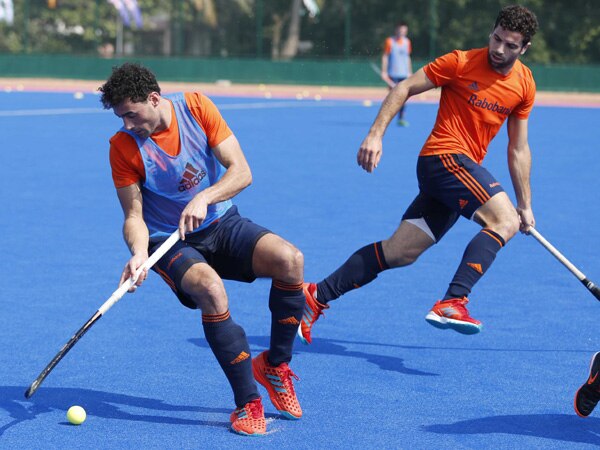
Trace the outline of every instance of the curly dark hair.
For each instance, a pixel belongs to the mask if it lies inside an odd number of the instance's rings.
[[[523,46],[529,43],[537,31],[538,29],[538,21],[536,15],[528,9],[519,5],[511,5],[503,8],[500,12],[495,22],[494,29],[499,25],[506,30],[520,33],[523,37]]]
[[[113,67],[112,73],[106,82],[98,89],[102,94],[100,99],[105,109],[111,109],[128,99],[134,102],[143,102],[147,100],[148,96],[151,92],[156,92],[160,93],[160,88],[154,74],[148,69],[136,63],[125,63],[120,66]]]

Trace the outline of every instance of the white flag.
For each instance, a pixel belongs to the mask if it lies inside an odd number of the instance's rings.
[[[14,13],[13,4],[12,0],[0,0],[0,21],[4,21],[10,25],[12,25],[14,20]]]
[[[319,14],[320,10],[319,7],[314,0],[303,0],[303,3],[305,7],[308,11],[309,12],[309,16],[312,18]]]
[[[138,28],[141,28],[143,25],[142,17],[140,9],[138,5],[137,0],[122,0],[125,6],[129,13],[133,18]]]
[[[108,0],[108,2],[112,4],[117,10],[118,11],[122,21],[126,26],[130,26],[130,21],[129,14],[127,10],[123,1],[124,0]]]

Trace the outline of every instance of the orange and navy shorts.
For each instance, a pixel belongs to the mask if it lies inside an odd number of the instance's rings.
[[[152,269],[159,274],[175,293],[182,304],[192,309],[196,309],[198,305],[181,289],[181,282],[185,273],[194,263],[207,263],[214,269],[221,278],[245,282],[253,282],[256,278],[252,266],[252,258],[256,244],[260,238],[271,231],[257,224],[246,218],[240,216],[236,206],[232,206],[223,216],[206,228],[195,233],[187,234],[185,241],[178,241],[155,265]],[[153,253],[168,236],[159,238],[150,238],[149,254]]]
[[[419,156],[417,164],[417,174],[419,189],[419,193],[404,214],[403,220],[415,220],[424,219],[436,242],[450,229],[461,215],[470,220],[478,208],[487,202],[490,198],[504,190],[498,181],[484,168],[463,154],[443,154],[441,155]]]

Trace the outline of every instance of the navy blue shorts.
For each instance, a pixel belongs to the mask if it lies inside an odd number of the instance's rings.
[[[271,231],[240,216],[236,206],[232,206],[222,217],[203,230],[187,235],[185,241],[178,241],[158,262],[153,268],[167,283],[175,293],[183,305],[193,309],[198,308],[191,298],[185,294],[181,288],[181,281],[186,271],[195,263],[207,263],[216,271],[221,278],[226,279],[247,282],[253,282],[256,278],[252,266],[252,259],[255,246],[259,239]],[[150,240],[149,253],[152,254],[167,237],[163,237]]]
[[[461,215],[471,220],[476,210],[496,194],[504,191],[499,182],[484,168],[463,154],[444,154],[431,156],[422,156],[418,158],[417,169],[417,175],[420,192],[408,208],[402,218],[421,227],[418,221],[424,221],[429,229],[428,233],[437,243],[441,238],[454,224]]]
[[[396,84],[397,84],[402,81],[406,79],[408,77],[396,77],[390,76],[390,79]]]

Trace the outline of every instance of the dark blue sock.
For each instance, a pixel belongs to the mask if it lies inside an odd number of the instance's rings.
[[[489,229],[482,229],[471,241],[465,250],[462,260],[448,289],[444,297],[444,300],[452,298],[461,298],[469,295],[473,287],[483,275],[493,262],[498,251],[505,245],[505,241],[500,235]]]
[[[294,285],[287,284],[279,281],[273,280],[270,292],[269,303],[269,308],[272,314],[270,347],[268,355],[268,360],[270,364],[277,366],[283,362],[290,363],[292,356],[292,349],[298,327],[302,318],[305,301],[301,283]]]
[[[260,397],[252,372],[250,351],[244,330],[231,319],[229,311],[225,313],[217,315],[202,315],[202,320],[205,336],[209,344],[228,380],[233,390],[236,406],[241,407],[250,401]]]
[[[339,297],[349,291],[363,286],[369,283],[375,279],[379,273],[389,268],[384,256],[381,242],[375,242],[360,249],[350,256],[348,260],[334,272],[317,285],[317,301],[324,304]]]

